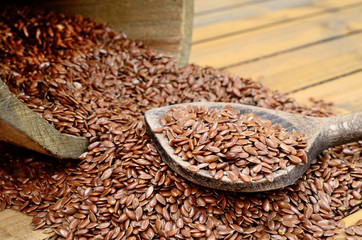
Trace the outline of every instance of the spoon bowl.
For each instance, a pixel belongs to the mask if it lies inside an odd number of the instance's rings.
[[[257,192],[278,189],[292,184],[301,177],[310,166],[311,162],[326,148],[358,140],[362,138],[362,113],[360,112],[334,117],[321,118],[304,116],[299,114],[293,114],[285,112],[246,105],[233,103],[209,102],[191,103],[179,104],[151,109],[145,113],[145,120],[148,131],[162,159],[167,163],[170,168],[183,177],[197,184],[211,188],[228,191],[237,192]],[[239,110],[241,114],[252,113],[264,119],[270,120],[273,124],[278,123],[289,132],[296,131],[300,133],[304,133],[307,138],[307,163],[303,165],[298,165],[290,164],[286,169],[274,171],[274,180],[270,182],[265,178],[247,183],[241,180],[233,181],[225,176],[218,180],[216,179],[206,170],[201,169],[196,172],[191,171],[186,167],[190,164],[174,154],[174,150],[170,145],[165,133],[154,133],[151,129],[162,128],[159,119],[164,116],[167,111],[174,107],[182,105],[187,106],[187,105],[204,106],[209,109],[213,108],[220,109],[227,105],[231,105],[234,110]]]

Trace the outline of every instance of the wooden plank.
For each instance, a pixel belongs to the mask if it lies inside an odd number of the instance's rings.
[[[250,78],[259,81],[266,87],[285,93],[291,92],[317,83],[329,79],[354,71],[362,67],[362,33],[334,40],[278,55],[270,58],[265,58],[258,61],[248,63],[225,69],[228,71],[239,76]]]
[[[194,12],[196,17],[198,15],[209,14],[212,12],[220,11],[224,11],[237,6],[243,5],[252,4],[256,2],[263,1],[261,0],[225,0],[222,1],[218,0],[195,0],[195,10]]]
[[[275,11],[295,5],[299,6],[308,3],[312,3],[312,0],[299,0],[295,1],[297,3],[289,3],[294,1],[290,1],[284,0],[282,1],[278,0],[276,1],[270,1],[262,2],[258,4],[253,4],[250,6],[243,4],[235,4],[233,8],[222,8],[220,5],[221,10],[217,11],[211,11],[207,14],[202,14],[197,16],[194,20],[194,27],[199,27],[209,25],[214,25],[215,23],[228,21],[240,18],[249,18],[247,17],[253,18],[255,14],[262,14],[269,11]]]
[[[206,14],[201,15],[196,13],[194,19],[194,28],[192,41],[195,45],[203,41],[238,33],[263,27],[267,27],[277,23],[281,23],[297,19],[303,17],[308,17],[328,11],[333,8],[340,8],[355,4],[360,2],[360,0],[351,0],[347,1],[329,0],[316,1],[312,0],[298,0],[294,1],[286,0],[277,0],[258,3],[252,4],[246,4],[233,7],[232,9],[228,8],[221,8],[216,12],[205,12]],[[231,1],[226,1],[226,3]]]
[[[308,104],[308,100],[311,96],[316,99],[322,99],[328,102],[333,102],[336,109],[337,109],[337,113],[353,112],[358,111],[362,111],[362,69],[360,72],[356,73],[334,80],[305,89],[288,95],[290,97],[295,98],[297,102],[309,105]]]
[[[44,240],[49,238],[54,233],[46,233],[45,230],[33,230],[33,227],[31,225],[32,217],[26,215],[17,211],[8,209],[1,212],[0,217],[0,239],[5,240]]]
[[[262,29],[258,31],[231,36],[207,42],[201,44],[193,45],[191,51],[190,62],[202,65],[208,65],[219,68],[223,68],[240,63],[259,59],[268,56],[278,54],[283,51],[287,51],[323,40],[350,33],[354,31],[362,29],[362,17],[361,13],[362,9],[361,6],[351,9],[338,10],[321,15],[305,20],[301,20],[280,25],[273,26],[267,29]]]
[[[348,227],[355,224],[361,219],[362,219],[362,210],[360,210],[348,216],[343,219],[345,223],[345,227],[336,235],[335,234],[334,239],[340,238],[344,238],[348,236],[348,235],[345,234],[344,230]],[[357,240],[362,240],[362,237],[355,236]]]

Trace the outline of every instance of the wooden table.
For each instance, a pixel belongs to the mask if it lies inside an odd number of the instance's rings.
[[[222,69],[243,77],[247,77],[259,81],[265,86],[271,89],[278,90],[297,100],[301,104],[310,104],[308,99],[312,97],[334,102],[336,113],[342,113],[362,110],[362,0],[322,0],[318,1],[306,0],[226,0],[222,1],[214,0],[195,0],[194,27],[190,62],[204,66],[208,65]]]

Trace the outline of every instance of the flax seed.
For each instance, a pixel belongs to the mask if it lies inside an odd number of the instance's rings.
[[[172,108],[165,114],[163,124],[166,136],[173,136],[170,140],[170,145],[176,147],[175,143],[178,145],[174,152],[184,160],[190,163],[187,167],[190,171],[197,172],[201,168],[195,165],[195,160],[203,165],[203,168],[208,169],[211,175],[218,180],[225,176],[234,181],[239,180],[239,171],[245,168],[251,169],[254,177],[260,172],[256,179],[260,179],[264,176],[267,180],[272,182],[274,179],[273,171],[280,169],[284,169],[290,164],[295,164],[299,165],[303,163],[302,159],[296,155],[298,152],[292,145],[296,146],[301,145],[297,150],[302,153],[306,145],[306,141],[301,134],[291,135],[277,125],[273,125],[269,122],[251,114],[240,115],[239,112],[234,111],[228,104],[221,110],[213,109],[207,110],[205,106],[198,107],[193,105],[189,105],[185,107],[180,106]],[[187,138],[180,137],[183,132],[179,127],[181,124],[188,132],[193,130],[188,128],[192,124],[184,125],[184,118],[179,116],[189,115],[188,121],[193,120],[193,123],[200,122],[197,129],[201,136],[191,135]],[[284,140],[280,144],[280,149],[273,149],[275,155],[286,155],[275,163],[266,158],[262,155],[268,155],[267,139],[269,144],[274,147],[278,146],[275,135]],[[212,163],[217,161],[227,162],[226,167],[235,168],[233,172],[227,171],[224,173],[213,171],[215,165],[203,164],[205,163]],[[235,127],[240,134],[234,136],[228,133],[235,132]],[[227,120],[235,122],[236,120],[241,122],[245,125],[239,125],[236,123],[227,122]],[[250,178],[243,176],[242,180],[250,181]],[[260,130],[254,126],[260,126],[267,130]],[[260,133],[265,131],[269,134],[267,137]],[[192,150],[197,148],[196,152],[186,151],[190,148]],[[224,169],[218,164],[216,169]],[[202,152],[201,149],[205,149],[211,152]],[[181,146],[189,144],[187,148]],[[242,147],[235,144],[242,144]],[[216,116],[221,116],[220,120]],[[269,136],[274,136],[270,140]],[[287,155],[281,152],[287,152]]]
[[[259,83],[213,69],[189,64],[182,68],[177,68],[172,58],[126,38],[125,34],[112,31],[110,27],[102,25],[81,16],[70,16],[16,7],[5,7],[0,10],[0,77],[18,99],[62,132],[89,138],[91,143],[78,162],[54,159],[1,143],[0,148],[0,210],[11,208],[32,216],[34,228],[53,228],[55,233],[54,239],[164,239],[168,238],[183,239],[197,238],[214,239],[330,239],[335,233],[335,228],[343,228],[341,219],[360,208],[359,202],[362,185],[360,179],[362,141],[351,143],[325,150],[296,183],[283,189],[253,195],[225,193],[201,187],[187,181],[171,171],[161,159],[147,134],[143,120],[144,111],[154,107],[183,102],[210,101],[234,102],[254,105],[317,117],[330,116],[330,104],[315,100],[311,109],[297,105],[294,100],[264,87]],[[168,123],[170,139],[179,134],[182,140],[173,140],[175,145],[183,143],[180,154],[185,150],[185,157],[202,156],[193,162],[204,170],[206,162],[215,176],[221,170],[222,176],[235,173],[235,167],[250,166],[239,174],[239,178],[248,181],[266,177],[264,171],[275,171],[273,165],[284,168],[293,161],[298,164],[306,163],[305,142],[298,142],[298,137],[287,138],[284,132],[279,136],[272,129],[264,137],[256,131],[237,124],[212,123],[212,118],[208,117],[203,121],[194,119],[196,111],[184,116],[171,115],[159,120],[163,126],[174,117],[180,117],[180,124]],[[234,119],[236,115],[229,106],[222,114],[223,119]],[[248,157],[256,157],[261,163],[248,162]],[[245,122],[253,122],[255,117],[248,114]],[[360,233],[354,228],[354,239]],[[236,154],[227,154],[225,147]],[[210,111],[214,118],[217,111]],[[279,158],[280,162],[274,163],[275,158]],[[264,126],[270,123],[260,122]]]

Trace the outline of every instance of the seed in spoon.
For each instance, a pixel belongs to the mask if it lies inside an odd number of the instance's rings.
[[[174,153],[191,164],[186,167],[193,172],[197,172],[201,169],[207,170],[215,179],[219,180],[226,176],[232,181],[240,180],[249,183],[260,178],[264,178],[271,182],[274,180],[274,172],[280,169],[284,169],[290,164],[301,165],[306,162],[306,139],[304,135],[294,131],[290,133],[278,124],[273,124],[268,120],[263,119],[251,113],[242,114],[238,111],[233,110],[230,105],[226,105],[221,109],[212,108],[208,109],[204,106],[187,105],[172,107],[159,122],[163,127],[155,129],[155,133],[165,133],[169,140],[170,145],[174,148]]]

